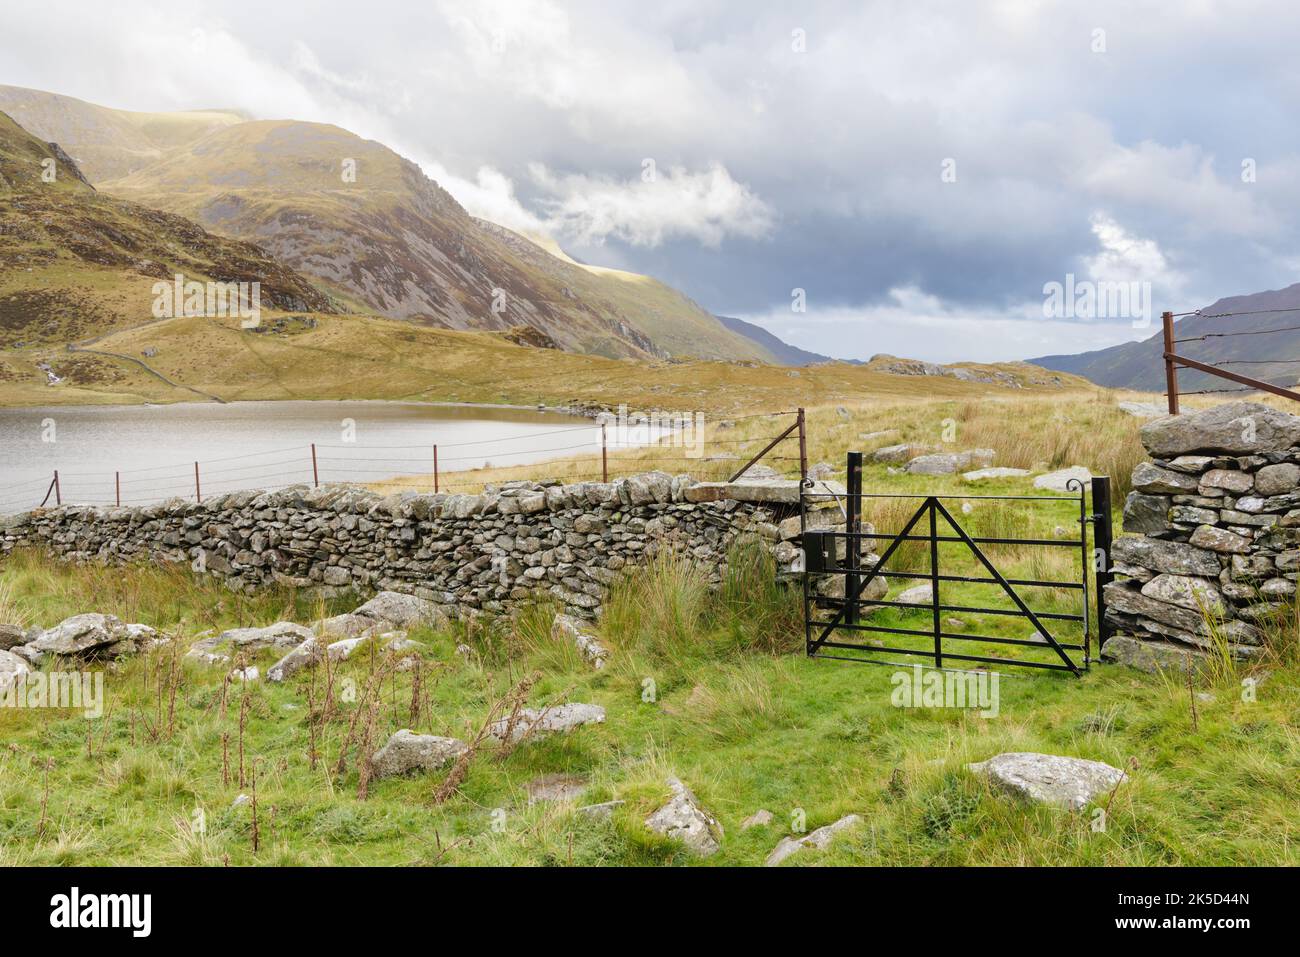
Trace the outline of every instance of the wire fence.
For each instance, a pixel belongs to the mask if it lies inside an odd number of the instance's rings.
[[[1177,314],[1163,313],[1164,362],[1166,373],[1166,394],[1170,415],[1179,413],[1179,396],[1265,392],[1300,401],[1300,393],[1293,388],[1297,383],[1297,373],[1284,371],[1300,363],[1300,356],[1284,345],[1274,346],[1275,355],[1253,357],[1230,353],[1226,356],[1204,355],[1197,357],[1180,353],[1179,346],[1195,343],[1204,344],[1212,341],[1275,335],[1300,331],[1300,324],[1271,325],[1264,328],[1246,328],[1177,337],[1173,320],[1181,318],[1212,319],[1248,319],[1259,316],[1300,315],[1300,307],[1215,313],[1195,312]],[[1185,389],[1179,386],[1179,369],[1186,369],[1197,375],[1193,382],[1199,388]],[[1227,387],[1208,387],[1216,378],[1235,384]],[[1258,370],[1251,376],[1237,369]]]
[[[234,491],[271,491],[302,485],[375,485],[387,491],[478,492],[486,485],[544,477],[570,482],[599,481],[656,468],[672,472],[689,471],[698,478],[725,478],[743,461],[742,472],[797,429],[802,438],[802,410],[731,417],[726,426],[744,419],[794,417],[794,423],[773,441],[767,430],[754,437],[710,437],[706,445],[722,447],[721,454],[700,442],[688,446],[683,431],[652,432],[603,423],[511,436],[447,443],[375,445],[312,443],[210,459],[101,471],[58,469],[47,475],[0,487],[0,515],[55,505],[140,506],[178,498],[197,502]],[[766,456],[780,461],[802,461],[801,456]]]

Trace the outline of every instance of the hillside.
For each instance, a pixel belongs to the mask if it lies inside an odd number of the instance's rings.
[[[302,276],[248,243],[214,236],[186,219],[104,195],[87,183],[76,165],[58,146],[39,140],[0,112],[0,346],[14,360],[0,365],[0,380],[23,379],[52,351],[70,342],[152,321],[153,283],[182,272],[188,279],[219,282],[260,281],[263,309],[332,311],[331,300]],[[48,183],[42,180],[43,162],[52,161],[55,179]]]
[[[682,357],[774,361],[769,350],[733,332],[685,296],[649,277],[577,264],[507,230],[476,220],[416,165],[386,147],[331,125],[289,121],[244,121],[230,113],[128,114],[47,94],[0,87],[0,107],[16,101],[43,136],[62,142],[73,155],[87,154],[103,175],[89,178],[103,192],[191,218],[212,231],[255,242],[282,261],[318,279],[357,310],[449,329],[505,330],[525,324],[543,332],[564,350],[616,357]]]
[[[738,318],[722,316],[718,316],[719,320],[731,330],[759,344],[772,353],[780,364],[792,366],[805,366],[824,362],[845,361],[857,364],[858,360],[838,360],[788,344],[772,333],[760,326]]]
[[[1199,311],[1205,315],[1191,315],[1175,320],[1175,337],[1213,336],[1201,342],[1179,343],[1180,354],[1211,363],[1233,362],[1230,370],[1281,386],[1294,386],[1300,373],[1295,362],[1300,359],[1300,283],[1283,289],[1223,298]],[[1079,375],[1101,385],[1149,391],[1165,390],[1162,334],[1156,318],[1156,332],[1147,339],[1074,355],[1054,355],[1027,360],[1043,367]],[[1182,390],[1237,388],[1231,382],[1193,370],[1179,369],[1179,383]],[[1219,337],[1224,333],[1257,332],[1282,328],[1286,331],[1261,335]],[[1218,317],[1223,313],[1238,313],[1232,316]]]

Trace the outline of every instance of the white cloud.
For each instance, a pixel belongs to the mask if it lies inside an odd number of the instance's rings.
[[[649,170],[653,174],[627,182],[579,174],[558,176],[538,163],[532,167],[533,179],[546,196],[541,202],[551,233],[586,246],[617,238],[635,246],[658,246],[668,239],[689,238],[714,248],[730,235],[755,239],[768,235],[774,225],[774,212],[744,184],[735,181],[725,167],[716,163],[697,173],[679,167]]]

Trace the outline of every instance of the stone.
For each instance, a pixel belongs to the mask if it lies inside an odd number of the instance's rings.
[[[1287,449],[1300,444],[1300,418],[1258,403],[1232,402],[1197,412],[1155,419],[1142,426],[1140,432],[1142,442],[1152,457],[1163,458],[1194,453],[1223,453],[1235,455],[1249,454],[1278,449]]]
[[[1252,551],[1252,543],[1250,539],[1228,530],[1208,525],[1201,525],[1195,529],[1189,539],[1189,543],[1194,546],[1221,553],[1228,553],[1242,554]]]
[[[1211,469],[1200,476],[1198,490],[1203,494],[1210,494],[1207,489],[1217,489],[1238,495],[1252,491],[1255,486],[1255,478],[1249,473],[1228,469]]]
[[[893,596],[890,600],[898,603],[916,605],[928,605],[932,603],[932,586],[928,583],[910,587]]]
[[[1255,491],[1261,496],[1270,496],[1295,492],[1300,486],[1300,466],[1292,463],[1283,463],[1264,466],[1255,473],[1254,480]]]
[[[645,825],[649,830],[682,843],[691,851],[700,856],[708,856],[719,851],[724,833],[721,825],[716,818],[702,807],[693,793],[683,782],[674,777],[667,780],[672,795],[670,800],[646,819]]]
[[[85,613],[68,618],[44,632],[31,644],[35,650],[56,655],[67,656],[83,654],[115,643],[120,640],[123,633],[123,625],[115,616],[95,613]]]
[[[1205,625],[1202,615],[1197,611],[1150,597],[1127,582],[1115,581],[1103,587],[1108,612],[1115,612],[1153,620],[1190,635],[1198,633]]]
[[[576,813],[592,818],[602,820],[610,819],[617,808],[625,805],[626,801],[620,800],[609,801],[577,808]]]
[[[1146,534],[1162,532],[1168,528],[1168,519],[1169,501],[1165,496],[1144,494],[1135,491],[1129,493],[1126,498],[1123,510],[1123,528],[1125,532],[1137,534]]]
[[[814,480],[828,479],[836,474],[837,469],[828,463],[823,462],[812,465],[808,468],[807,477]]]
[[[1149,494],[1168,495],[1197,492],[1199,483],[1196,476],[1161,468],[1149,462],[1142,462],[1134,468],[1132,475],[1132,485],[1136,491]]]
[[[604,707],[587,703],[570,703],[542,709],[521,709],[513,726],[508,716],[490,725],[488,733],[493,737],[504,742],[515,743],[527,736],[537,736],[555,733],[565,733],[588,723],[603,723],[606,715]]]
[[[996,453],[991,449],[976,449],[966,451],[946,453],[937,453],[919,456],[908,461],[905,469],[907,473],[928,475],[951,474],[975,466],[979,468],[989,467]]]
[[[21,676],[28,674],[31,670],[30,664],[20,656],[8,650],[0,650],[0,697],[10,690]]]
[[[1089,486],[1091,479],[1091,473],[1087,468],[1080,466],[1074,466],[1037,476],[1033,482],[1033,487],[1037,489],[1062,492],[1071,492],[1077,490],[1070,487],[1070,482],[1081,482],[1085,488]]]
[[[267,671],[267,679],[272,682],[281,683],[301,671],[318,664],[324,659],[324,652],[317,638],[312,637],[293,649]]]
[[[1227,610],[1220,591],[1210,579],[1166,574],[1159,574],[1143,585],[1140,593],[1147,597],[1193,610],[1214,615],[1221,615]]]
[[[315,629],[321,638],[348,639],[367,636],[376,632],[382,625],[373,618],[352,613],[345,613],[325,619],[318,624]]]
[[[29,640],[26,636],[24,629],[17,625],[0,623],[0,651],[7,651],[17,646],[27,644]]]
[[[1103,795],[1107,795],[1128,778],[1124,772],[1102,762],[1076,758],[1028,752],[1006,752],[984,761],[967,765],[967,770],[984,777],[996,786],[1019,797],[1035,802],[1079,811]]]
[[[1211,456],[1182,455],[1165,462],[1165,467],[1177,471],[1198,474],[1207,470],[1214,462],[1223,462],[1227,460]]]
[[[330,661],[343,661],[349,659],[354,652],[368,640],[368,636],[360,636],[353,638],[348,638],[330,643],[326,648],[326,652]]]
[[[230,676],[231,681],[243,684],[257,682],[260,677],[260,671],[258,667],[254,666],[248,666],[242,669],[236,669],[230,672]]]
[[[1113,541],[1111,558],[1113,562],[1139,566],[1158,572],[1205,577],[1213,577],[1218,575],[1220,568],[1219,562],[1214,552],[1185,543],[1166,541],[1125,534]]]
[[[740,826],[742,831],[755,827],[769,825],[774,819],[773,813],[765,809],[760,809],[742,821]]]
[[[525,785],[529,805],[546,802],[570,803],[576,801],[587,787],[588,782],[585,777],[569,774],[546,774],[532,780]]]
[[[289,650],[316,636],[311,629],[292,622],[282,621],[264,627],[242,628],[228,630],[213,638],[203,639],[192,647],[202,652],[209,652],[218,647],[228,646],[235,651],[254,652],[270,648],[279,651]]]
[[[891,464],[905,463],[926,453],[932,451],[932,446],[909,443],[904,443],[885,447],[875,450],[871,455],[871,460],[876,463]]]
[[[464,741],[453,738],[419,734],[408,729],[403,729],[394,733],[383,747],[371,757],[371,769],[374,776],[381,778],[403,775],[418,771],[435,771],[445,766],[465,751],[468,746]]]
[[[1029,470],[1025,469],[1006,467],[990,467],[963,473],[961,477],[965,482],[976,483],[993,479],[1024,477],[1031,474]]]
[[[1144,403],[1128,401],[1116,404],[1118,409],[1132,416],[1139,418],[1153,418],[1166,415],[1168,411],[1165,407],[1155,403]]]
[[[436,603],[416,596],[390,591],[382,591],[355,610],[353,614],[405,628],[423,624],[435,626],[445,623],[445,615]]]
[[[585,626],[576,618],[563,614],[557,614],[553,622],[552,637],[558,640],[564,640],[574,644],[582,655],[594,669],[599,670],[603,668],[609,656],[609,651],[596,637],[590,634]]]
[[[783,838],[764,861],[764,867],[773,867],[779,865],[793,855],[805,849],[825,850],[837,836],[860,823],[862,819],[858,814],[849,814],[830,824],[817,829],[808,834]]]
[[[1208,660],[1204,652],[1162,641],[1141,640],[1129,635],[1118,634],[1110,637],[1100,651],[1103,660],[1126,666],[1149,673],[1156,673],[1167,670],[1185,673],[1189,670],[1199,670]]]

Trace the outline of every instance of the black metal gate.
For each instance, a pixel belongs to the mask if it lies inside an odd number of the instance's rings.
[[[1108,577],[1111,529],[1109,478],[1091,478],[1092,512],[1087,509],[1089,490],[1080,479],[1069,482],[1070,495],[996,495],[863,493],[861,453],[849,452],[847,494],[805,480],[802,501],[806,646],[808,656],[893,664],[880,656],[898,655],[930,657],[936,667],[991,664],[1063,671],[1077,675],[1091,666],[1093,644],[1105,641],[1102,585]],[[1077,533],[1057,525],[1052,534],[1016,536],[1001,531],[1007,525],[1028,526],[1061,519],[1066,512]],[[904,595],[905,601],[881,591],[886,580],[928,583],[928,596]],[[893,518],[907,516],[897,532],[878,532],[871,522],[877,512],[894,510]],[[1014,622],[1034,628],[1031,636],[1008,634]],[[1068,572],[1058,570],[1062,562],[1047,553],[1073,558]],[[978,631],[966,631],[967,621],[950,616],[969,615]],[[882,542],[884,550],[876,558],[874,544]],[[866,637],[872,634],[889,636],[887,641]],[[1096,569],[1096,588],[1089,576]]]

